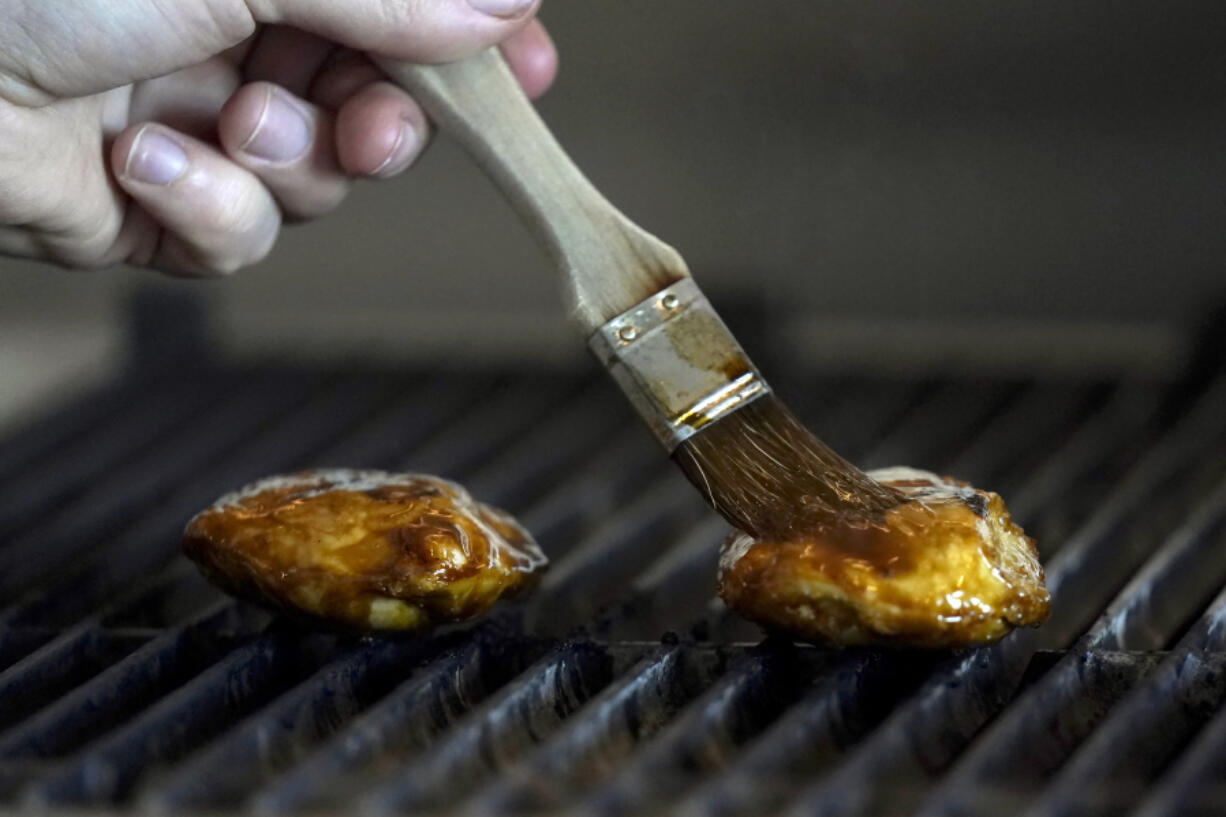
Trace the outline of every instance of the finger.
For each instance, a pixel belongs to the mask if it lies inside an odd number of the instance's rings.
[[[407,169],[421,153],[428,141],[430,132],[425,115],[416,103],[401,89],[384,80],[367,85],[345,102],[337,112],[336,142],[339,161],[344,170],[352,175],[379,178],[389,178]]]
[[[366,86],[386,78],[382,71],[376,67],[364,53],[351,50],[344,50],[336,53],[316,78],[309,93],[309,98],[317,104],[332,109],[338,109],[351,97]]]
[[[142,123],[123,130],[112,147],[111,162],[119,186],[167,232],[158,251],[159,262],[182,273],[197,275],[227,274],[262,259],[272,248],[281,222],[280,213],[270,192],[253,173],[239,166],[203,142],[154,123]]]
[[[315,77],[337,47],[334,43],[317,35],[298,29],[281,26],[268,26],[262,32],[244,63],[244,74],[247,81],[266,81],[281,86],[297,96],[305,96]]]
[[[558,55],[552,40],[543,25],[537,20],[533,20],[528,25],[501,44],[502,54],[529,98],[534,99],[544,94],[553,83],[558,69]]]
[[[6,5],[1,15],[5,48],[0,50],[0,92],[10,100],[25,105],[43,105],[60,98],[82,96],[124,86],[142,79],[159,76],[201,62],[241,42],[256,29],[252,13],[243,2],[165,2],[161,0],[75,0],[70,4],[37,2]]]
[[[173,129],[206,141],[215,137],[217,116],[226,102],[240,85],[238,70],[223,57],[216,57],[186,69],[134,85],[126,121],[157,121]]]
[[[297,218],[310,218],[329,211],[338,205],[348,190],[348,180],[337,162],[333,115],[271,83],[259,82],[245,85],[228,101],[218,120],[218,132],[222,146],[233,160],[256,175],[273,194],[287,214]]]
[[[539,0],[358,0],[342,4],[331,0],[248,0],[248,5],[261,22],[283,23],[307,30],[359,50],[371,51],[391,57],[422,62],[443,62],[459,59],[500,42],[523,27],[537,9]]]

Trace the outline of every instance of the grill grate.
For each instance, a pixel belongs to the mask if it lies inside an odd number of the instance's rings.
[[[0,804],[27,808],[395,814],[456,810],[480,814],[564,811],[611,815],[671,810],[684,815],[964,813],[1160,815],[1226,811],[1226,377],[1201,389],[1104,382],[818,379],[784,385],[797,412],[841,450],[868,466],[903,462],[950,472],[998,489],[1042,547],[1055,597],[1053,619],[1042,630],[1016,632],[992,647],[957,653],[825,650],[766,639],[711,598],[715,561],[724,527],[661,457],[612,389],[596,376],[395,371],[360,363],[333,368],[223,365],[180,347],[135,363],[121,378],[0,444]],[[477,624],[417,639],[367,639],[303,632],[217,593],[176,552],[184,519],[228,489],[262,475],[315,464],[431,471],[466,482],[477,496],[513,510],[536,534],[554,562],[539,590]]]

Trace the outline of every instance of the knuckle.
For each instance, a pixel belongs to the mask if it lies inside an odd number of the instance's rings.
[[[253,203],[250,195],[219,195],[208,210],[202,216],[201,231],[219,244],[223,245],[237,237],[245,236],[259,229],[264,221],[264,217],[259,206]]]

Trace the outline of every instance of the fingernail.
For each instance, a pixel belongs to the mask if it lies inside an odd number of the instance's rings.
[[[422,141],[418,133],[411,123],[407,121],[402,121],[399,135],[393,148],[381,165],[372,172],[371,176],[381,178],[390,177],[403,170],[415,159],[420,149]]]
[[[482,13],[502,18],[512,19],[522,16],[532,7],[534,0],[468,0],[471,7]]]
[[[305,114],[294,104],[285,99],[281,92],[270,88],[267,93],[264,110],[254,130],[240,149],[244,153],[267,161],[278,162],[287,162],[297,158],[305,152],[311,140],[311,127]]]
[[[137,136],[130,150],[124,172],[125,177],[144,183],[159,185],[168,185],[184,174],[188,164],[188,159],[183,149],[173,140],[156,130],[145,128]]]

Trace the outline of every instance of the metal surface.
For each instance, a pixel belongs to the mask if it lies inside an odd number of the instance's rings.
[[[589,340],[589,347],[616,382],[658,441],[670,452],[697,432],[770,392],[769,387],[691,277],[683,278],[603,325]]]
[[[278,365],[239,369],[184,351],[136,361],[122,379],[0,445],[0,809],[289,814],[530,813],[733,815],[784,814],[1226,814],[1226,379],[1200,384],[1005,381],[814,379],[781,384],[798,414],[850,457],[870,467],[904,461],[999,488],[1043,551],[1054,596],[1053,618],[1043,629],[1016,632],[995,646],[955,653],[824,649],[768,639],[712,599],[716,554],[726,530],[636,424],[618,394],[599,376],[385,371],[351,364],[329,371]],[[217,593],[176,552],[185,518],[227,490],[261,475],[301,467],[338,465],[433,471],[467,484],[478,498],[505,506],[533,530],[554,563],[536,593],[499,608],[485,621],[423,637],[382,640],[303,632]]]

